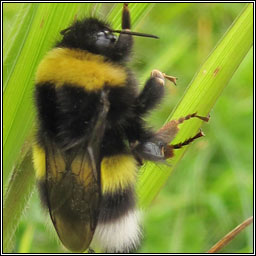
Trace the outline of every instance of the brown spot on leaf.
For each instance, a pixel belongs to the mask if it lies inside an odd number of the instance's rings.
[[[44,18],[43,18],[40,24],[40,29],[42,29],[44,25]]]
[[[218,67],[214,70],[213,75],[215,77],[217,75],[220,70],[220,67]]]

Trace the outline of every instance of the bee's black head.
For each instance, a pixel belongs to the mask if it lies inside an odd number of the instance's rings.
[[[86,50],[92,53],[103,55],[107,57],[111,57],[114,50],[117,39],[117,37],[112,33],[110,28],[108,24],[99,20],[95,18],[88,18],[80,21],[76,21],[73,25],[66,29],[60,32],[63,36],[61,41],[57,43],[56,47],[64,47],[77,49]]]

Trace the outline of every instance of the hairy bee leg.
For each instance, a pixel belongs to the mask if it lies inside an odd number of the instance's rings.
[[[124,58],[130,54],[133,44],[133,36],[129,34],[125,34],[121,33],[119,36],[117,41],[115,45],[115,57],[119,59],[121,55]],[[128,4],[125,3],[123,6],[122,19],[122,30],[126,30],[130,31],[131,26],[130,17],[130,13],[128,8]]]
[[[206,122],[208,122],[210,117],[205,117],[197,115],[197,112],[195,112],[195,113],[187,115],[187,116],[179,118],[178,120],[172,120],[166,124],[160,129],[159,129],[157,133],[157,137],[167,144],[168,143],[170,143],[174,138],[178,132],[179,131],[179,127],[178,126],[183,123],[183,122],[192,118],[197,118],[202,120]]]
[[[163,73],[160,71],[156,69],[155,69],[151,71],[151,78],[155,78],[156,80],[159,84],[159,85],[164,86],[165,84],[165,77],[164,73]]]
[[[174,149],[178,149],[189,144],[198,138],[204,136],[203,132],[201,130],[194,136],[188,139],[181,143],[170,145],[168,145],[174,138],[179,130],[178,125],[182,123],[186,120],[188,120],[192,118],[198,118],[206,122],[208,122],[210,117],[206,117],[200,116],[195,112],[195,113],[187,115],[187,116],[179,118],[178,120],[173,120],[168,123],[165,125],[158,131],[157,136],[167,143],[163,146],[163,150],[164,158],[166,159],[170,158],[174,155],[173,151]]]
[[[122,18],[122,28],[123,30],[126,29],[130,30],[131,27],[130,14],[128,6],[128,3],[124,3],[123,7]]]
[[[164,95],[164,91],[165,79],[163,73],[157,70],[153,70],[151,73],[150,77],[147,81],[143,89],[136,100],[135,105],[135,112],[140,115],[143,115],[152,109],[160,102]]]
[[[169,122],[160,129],[150,140],[139,143],[134,147],[133,151],[135,156],[139,159],[154,161],[160,161],[160,162],[172,157],[174,155],[173,150],[181,147],[187,145],[199,137],[203,136],[202,130],[193,137],[181,143],[173,145],[168,145],[175,137],[179,130],[178,126],[186,120],[193,118],[198,118],[204,121],[208,121],[210,117],[203,117],[196,114],[198,113],[194,113],[186,116],[182,117],[177,120],[173,120]]]
[[[164,73],[156,69],[154,69],[153,71],[152,69],[151,76],[152,77],[158,77],[162,82],[164,86],[165,84],[165,79],[169,80],[170,81],[176,85],[176,80],[177,82],[178,78],[173,76],[167,75]]]

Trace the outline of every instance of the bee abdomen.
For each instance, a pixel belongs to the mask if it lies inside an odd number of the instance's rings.
[[[105,223],[114,222],[114,221],[119,219],[123,216],[129,211],[135,208],[136,203],[133,188],[132,189],[131,187],[124,190],[117,191],[115,194],[107,193],[108,194],[103,194],[101,200],[100,213],[98,221],[98,223]]]
[[[141,234],[139,213],[136,209],[136,201],[134,187],[136,181],[137,171],[137,165],[136,161],[132,155],[124,153],[104,157],[101,163],[101,176],[102,194],[99,215],[98,221],[93,240],[92,247],[99,245],[103,251],[111,253],[126,253],[134,251],[138,248],[141,240]]]
[[[140,214],[138,210],[136,210],[135,203],[135,197],[133,189],[129,188],[124,191],[117,192],[116,194],[108,195],[103,195],[101,204],[99,217],[93,240],[92,246],[99,244],[102,250],[107,253],[126,253],[133,252],[139,247],[142,236],[140,225]]]

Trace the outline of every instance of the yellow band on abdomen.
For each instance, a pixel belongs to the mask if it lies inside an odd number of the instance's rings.
[[[36,178],[39,179],[39,180],[44,178],[46,173],[46,162],[45,153],[44,149],[39,146],[36,144],[34,144],[33,147],[33,160],[34,166],[36,173]]]
[[[125,154],[121,154],[123,155],[117,155],[103,158],[102,162],[101,163],[101,179],[102,193],[114,193],[120,190],[123,190],[132,185],[136,182],[137,170],[136,161],[133,156]]]

